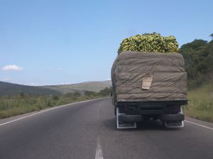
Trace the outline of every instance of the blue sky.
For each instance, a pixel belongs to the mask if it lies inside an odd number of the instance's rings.
[[[4,81],[29,85],[45,85],[75,83],[87,81],[98,81],[105,80],[110,78],[110,70],[113,62],[117,55],[117,50],[121,41],[125,38],[133,35],[145,33],[158,32],[164,36],[174,35],[177,39],[180,45],[190,42],[196,39],[210,40],[209,36],[213,31],[213,23],[212,19],[213,15],[213,0],[181,0],[177,1],[165,0],[146,0],[148,1],[138,0],[75,0],[0,0],[0,81]]]

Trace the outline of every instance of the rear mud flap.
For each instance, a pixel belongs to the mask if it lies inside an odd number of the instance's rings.
[[[166,122],[165,120],[164,125],[166,128],[183,128],[184,126],[184,121],[172,122]]]
[[[163,121],[164,127],[167,128],[183,128],[184,126],[184,119],[181,121]],[[181,108],[181,112],[180,110],[179,114],[183,115],[182,106]]]
[[[116,119],[117,129],[129,129],[136,128],[137,127],[136,122],[125,122],[119,121],[119,116],[124,115],[124,114],[119,112],[119,108],[117,106],[116,109]]]

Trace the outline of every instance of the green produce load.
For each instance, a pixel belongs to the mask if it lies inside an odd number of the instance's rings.
[[[167,53],[178,52],[178,44],[175,37],[174,36],[164,37],[159,34],[154,32],[155,33],[147,34],[138,34],[134,36],[132,36],[123,40],[118,50],[118,54],[122,53],[120,52],[131,51],[148,52],[152,52]]]

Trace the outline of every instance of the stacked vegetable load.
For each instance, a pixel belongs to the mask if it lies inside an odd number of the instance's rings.
[[[155,33],[147,34],[138,34],[134,36],[132,36],[123,40],[118,50],[118,54],[122,53],[120,52],[131,51],[148,52],[152,52],[167,53],[178,52],[178,44],[175,37],[174,36],[164,37],[159,34],[154,32]]]

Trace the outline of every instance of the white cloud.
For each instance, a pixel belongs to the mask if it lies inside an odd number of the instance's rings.
[[[40,84],[33,82],[32,82],[27,85],[34,86],[40,86]]]
[[[62,71],[64,69],[62,68],[55,68],[55,71]]]
[[[53,71],[63,71],[63,68],[50,68],[46,70]]]
[[[3,67],[2,70],[5,71],[11,71],[9,70],[17,71],[21,71],[24,69],[22,67],[15,65],[7,65]]]

